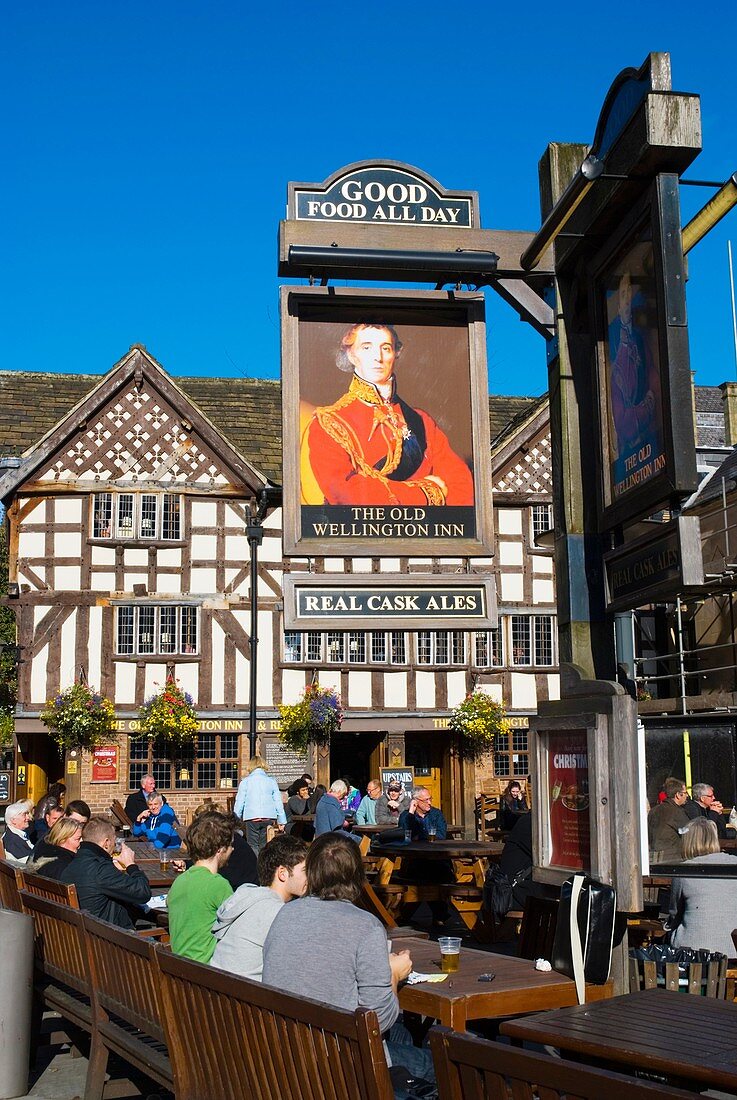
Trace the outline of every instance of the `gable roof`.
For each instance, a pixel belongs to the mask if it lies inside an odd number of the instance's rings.
[[[89,387],[90,376],[71,376],[72,386],[62,387],[67,402],[72,401],[84,384],[85,392],[58,417],[60,403],[56,380],[70,376],[42,375],[48,392],[57,399],[47,400],[41,391],[36,394],[37,405],[32,403],[24,375],[11,400],[7,400],[13,387],[10,371],[0,374],[0,397],[6,397],[3,407],[4,432],[0,431],[0,453],[19,455],[21,460],[0,479],[0,493],[5,496],[40,472],[43,479],[93,476],[97,467],[106,467],[105,477],[130,470],[148,476],[215,484],[213,479],[224,480],[214,462],[225,469],[229,482],[256,494],[268,480],[224,436],[199,407],[142,346],[136,345],[103,377],[92,376],[93,386]],[[42,429],[55,414],[58,419],[30,443],[22,436],[30,420],[34,429]],[[146,406],[142,428],[126,429],[134,409]],[[77,440],[72,451],[65,449],[75,436]],[[160,447],[160,440],[166,440],[165,450]],[[111,430],[114,421],[119,434]]]

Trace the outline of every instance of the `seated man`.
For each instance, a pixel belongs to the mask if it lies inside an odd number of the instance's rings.
[[[83,826],[89,821],[92,815],[89,805],[84,801],[80,799],[70,801],[67,805],[65,811],[65,816],[75,820]]]
[[[180,847],[181,841],[175,827],[178,823],[175,813],[158,792],[154,792],[148,796],[146,809],[139,814],[132,827],[133,836],[146,837],[157,848]]]
[[[307,845],[298,838],[286,834],[273,838],[260,852],[258,858],[259,886],[244,884],[220,906],[212,930],[216,945],[211,961],[213,966],[260,982],[262,975],[264,942],[274,919],[285,903],[303,895],[306,887],[305,864]]]
[[[186,843],[193,865],[173,882],[167,898],[172,952],[203,963],[209,962],[217,944],[211,930],[219,906],[233,894],[232,887],[219,873],[233,851],[233,826],[229,818],[219,812],[206,812],[197,816],[186,832]]]
[[[364,883],[364,871],[360,851],[341,833],[327,833],[311,843],[306,859],[307,895],[282,908],[275,918],[265,942],[263,979],[266,984],[295,995],[307,995],[326,1004],[351,1011],[363,1006],[376,1012],[381,1031],[386,1032],[397,1020],[400,1012],[397,996],[398,983],[409,976],[412,966],[408,950],[392,953],[387,952],[387,930],[375,916],[357,907]],[[403,1066],[415,1076],[432,1079],[432,1060],[428,1052],[403,1043],[387,1042],[392,1065]]]
[[[372,825],[376,824],[376,813],[377,801],[381,796],[382,792],[380,782],[375,779],[370,779],[367,785],[367,792],[361,801],[356,812],[356,816],[355,820],[358,825]]]
[[[398,827],[401,814],[409,807],[410,798],[399,781],[394,780],[389,783],[386,794],[380,794],[376,804],[376,824],[388,824]]]
[[[64,816],[64,809],[56,799],[47,797],[43,800],[45,804],[43,814],[34,821],[32,833],[33,839],[36,846],[45,838],[53,825],[58,819]],[[35,860],[37,858],[35,854],[31,857]]]
[[[412,799],[407,810],[402,813],[399,818],[399,827],[411,831],[413,841],[428,841],[428,829],[434,829],[438,839],[442,840],[447,838],[447,824],[443,814],[439,809],[432,806],[430,791],[424,787],[419,787],[414,790]]]
[[[135,854],[125,843],[113,863],[115,828],[111,821],[101,816],[93,816],[83,829],[82,841],[77,855],[61,875],[62,882],[75,884],[80,907],[94,916],[128,930],[135,930],[135,920],[144,916],[141,907],[151,899],[151,890],[144,872],[135,865]]]
[[[141,777],[139,790],[131,794],[127,797],[124,809],[126,814],[132,823],[136,821],[141,813],[147,809],[147,798],[156,791],[154,775],[148,774]],[[162,801],[166,802],[165,797]]]
[[[346,824],[346,813],[341,803],[348,793],[348,787],[342,779],[334,780],[329,790],[319,801],[315,813],[315,837],[328,832],[338,831],[360,843],[360,837],[351,835],[345,828]]]
[[[695,783],[692,788],[692,797],[685,803],[684,810],[689,819],[693,820],[699,817],[703,817],[714,822],[720,841],[735,835],[727,832],[727,823],[724,816],[722,803],[715,799],[714,790],[711,785],[703,783]]]
[[[647,818],[650,856],[651,864],[682,862],[682,837],[688,831],[689,819],[685,810],[688,795],[685,781],[675,777],[668,777],[664,783],[666,799],[651,809]]]

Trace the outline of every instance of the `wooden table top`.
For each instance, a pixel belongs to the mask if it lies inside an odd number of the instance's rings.
[[[737,1006],[732,1002],[656,989],[637,992],[592,1004],[577,1005],[502,1024],[500,1032],[511,1037],[555,1046],[569,1052],[649,1070],[731,1091],[737,1088]]]
[[[492,859],[500,854],[503,846],[495,842],[448,839],[431,842],[400,842],[381,845],[373,854],[404,858],[417,857],[436,859]]]
[[[499,1017],[576,1004],[575,983],[557,972],[539,972],[532,961],[482,951],[461,946],[459,970],[441,983],[423,983],[403,986],[399,993],[400,1007],[404,1010],[433,1018],[456,1030],[465,1030],[468,1020]],[[393,950],[410,950],[414,970],[421,973],[437,973],[441,971],[439,946],[436,942],[408,937],[397,941]],[[587,997],[611,997],[611,982],[604,986],[587,986]],[[478,982],[479,976],[490,972],[496,975],[491,983]],[[391,939],[391,929],[386,933]]]

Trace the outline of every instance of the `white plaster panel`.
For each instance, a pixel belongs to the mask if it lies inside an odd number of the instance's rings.
[[[212,703],[216,705],[224,703],[224,663],[225,635],[220,625],[216,620],[212,619],[212,638],[211,642],[212,650]]]
[[[258,634],[259,640],[257,662],[257,698],[262,706],[273,706],[273,696],[272,679],[274,656],[272,641],[273,615],[272,611],[259,611],[258,616]],[[246,615],[242,614],[240,621],[246,631],[250,634],[250,622],[246,626]]]
[[[191,512],[191,522],[193,527],[215,527],[217,520],[217,513],[215,501],[206,501],[197,499],[192,501]]]
[[[485,557],[483,558],[473,558],[473,567],[478,569],[492,567],[497,563],[494,557]]]
[[[157,575],[156,582],[156,592],[160,595],[180,595],[182,591],[181,575],[177,574],[166,574],[164,575]]]
[[[129,705],[133,704],[140,705],[144,700],[135,700],[135,685],[136,667],[134,664],[123,662],[115,663],[115,701],[117,705]]]
[[[60,682],[73,682],[78,671],[75,658],[75,646],[77,626],[77,614],[76,610],[63,622],[60,633],[60,645],[59,678]]]
[[[230,586],[240,571],[240,568],[225,568],[225,582],[226,590],[230,590]],[[236,586],[231,590],[235,593],[247,593],[248,585],[248,578],[246,577],[242,583]]]
[[[336,693],[340,694],[341,684],[341,680],[340,671],[336,669],[325,669],[320,672],[319,681],[321,687],[332,688]]]
[[[281,539],[279,535],[270,534],[266,532],[263,539],[262,548],[259,556],[264,560],[281,562],[282,558],[282,552]],[[249,547],[247,556],[251,556]]]
[[[342,558],[325,558],[324,563],[325,573],[343,573],[344,569],[343,560]]]
[[[82,520],[82,510],[83,500],[79,498],[60,497],[62,498],[56,498],[55,515],[56,522],[81,524]]]
[[[216,536],[195,534],[191,537],[190,544],[190,552],[192,560],[215,560],[217,552],[217,541]]]
[[[216,570],[208,568],[192,568],[191,573],[191,592],[203,594],[214,593],[217,591],[216,586]]]
[[[112,547],[93,545],[91,548],[91,561],[92,565],[105,565],[113,567],[115,564],[115,549]]]
[[[536,709],[537,701],[535,675],[531,673],[511,673],[511,690],[512,696],[510,709],[515,710]]]
[[[490,684],[484,684],[482,690],[491,697],[495,702],[503,702],[503,689],[501,683],[492,683]]]
[[[246,536],[240,536],[228,535],[225,539],[225,559],[229,561],[245,562],[249,559],[250,551]]]
[[[145,666],[145,678],[144,697],[148,698],[153,694],[158,692],[166,685],[167,669],[166,663],[152,663]],[[143,700],[136,700],[136,704],[139,705]]]
[[[81,583],[81,570],[79,566],[60,566],[56,565],[54,569],[54,589],[58,591],[79,591]]]
[[[524,599],[524,579],[522,574],[506,574],[502,573],[500,578],[501,584],[501,600],[506,603],[522,603]]]
[[[435,699],[435,674],[431,672],[426,672],[418,671],[416,674],[416,698],[418,710],[426,710],[434,708],[436,704]]]
[[[499,566],[523,566],[523,544],[520,542],[513,542],[501,539],[498,542]]]
[[[45,555],[45,536],[43,532],[27,531],[21,527],[19,534],[19,556],[27,558],[43,558]]]
[[[371,672],[367,671],[353,671],[349,673],[348,706],[352,708],[367,709],[371,707]]]
[[[250,690],[249,663],[244,655],[236,650],[235,693],[236,703],[241,706],[248,706],[250,701],[249,694]],[[262,698],[260,675],[257,687],[257,705],[268,706],[273,706],[273,694],[271,684],[268,685],[268,691],[265,699]]]
[[[532,585],[532,593],[533,605],[546,604],[551,604],[555,603],[554,587],[552,579],[549,580],[533,578]]]
[[[498,534],[522,534],[522,510],[513,508],[499,508],[497,512],[497,530]]]
[[[550,700],[556,700],[560,699],[560,678],[558,674],[548,674],[547,680],[548,682],[548,692]]]
[[[48,661],[48,644],[33,658],[31,672],[31,699],[36,702],[45,702],[47,698],[46,682]]]
[[[197,663],[189,662],[181,664],[175,664],[175,677],[182,690],[189,693],[194,701],[194,705],[197,705],[199,685],[199,666]]]
[[[362,574],[371,573],[372,569],[372,562],[370,558],[356,557],[352,559],[352,564],[353,572]]]
[[[389,558],[385,557],[380,559],[380,571],[383,573],[400,573],[400,558]],[[409,559],[409,564],[421,564],[423,567],[428,568],[428,562],[426,558],[424,559]]]
[[[124,550],[123,563],[125,569],[136,568],[148,568],[148,549],[126,547]]]
[[[235,502],[227,501],[225,507],[225,525],[229,527],[244,527],[244,522],[243,514],[236,511]],[[245,502],[239,502],[241,507],[245,507]]]
[[[181,567],[182,555],[181,547],[169,547],[167,548],[158,548],[157,551],[156,561],[157,565],[166,568]]]
[[[282,696],[284,704],[290,704],[298,702],[305,687],[305,672],[300,670],[284,669],[282,672]]]
[[[385,709],[390,710],[405,710],[407,707],[407,675],[404,671],[403,672],[387,673],[384,676],[384,701]]]
[[[466,695],[466,677],[463,671],[458,670],[449,672],[447,677],[448,683],[448,704],[449,708],[454,708],[462,702]]]
[[[89,636],[87,666],[89,683],[99,688],[101,680],[101,662],[103,645],[108,648],[112,646],[113,642],[112,638],[104,638],[102,633],[103,609],[99,607],[90,607],[89,612]]]
[[[539,555],[532,555],[532,568],[534,573],[539,574],[552,576],[553,572],[554,561],[552,557]]]
[[[109,593],[115,590],[115,572],[105,572],[91,574],[90,587],[92,591]]]

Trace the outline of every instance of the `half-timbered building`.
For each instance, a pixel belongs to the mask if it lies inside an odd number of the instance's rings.
[[[19,648],[16,795],[37,798],[63,772],[70,791],[100,809],[135,787],[147,770],[179,809],[234,789],[248,754],[251,587],[246,526],[259,493],[267,483],[281,484],[280,385],[267,380],[172,378],[142,346],[135,345],[104,377],[0,371],[0,497],[6,506],[9,547],[9,605],[15,613]],[[283,559],[278,509],[266,517],[257,573],[258,624],[257,715],[261,748],[285,785],[307,764],[321,781],[348,773],[360,785],[382,765],[412,765],[451,818],[468,822],[472,794],[485,775],[527,776],[527,717],[558,692],[553,554],[536,540],[552,524],[550,450],[546,399],[491,398],[493,485],[497,538],[495,559],[346,558]],[[284,631],[281,581],[285,570],[333,573],[491,572],[496,578],[500,616],[495,630],[383,630]],[[96,772],[89,754],[59,760],[39,715],[46,699],[82,675],[115,702],[119,734],[117,764]],[[313,679],[339,688],[347,714],[342,732],[310,762],[286,757],[276,742],[279,703],[292,702]],[[513,729],[477,775],[456,763],[449,749],[448,712],[478,682],[507,703]],[[171,674],[194,697],[200,718],[200,736],[191,754],[172,760],[164,747],[136,736],[138,707]]]

